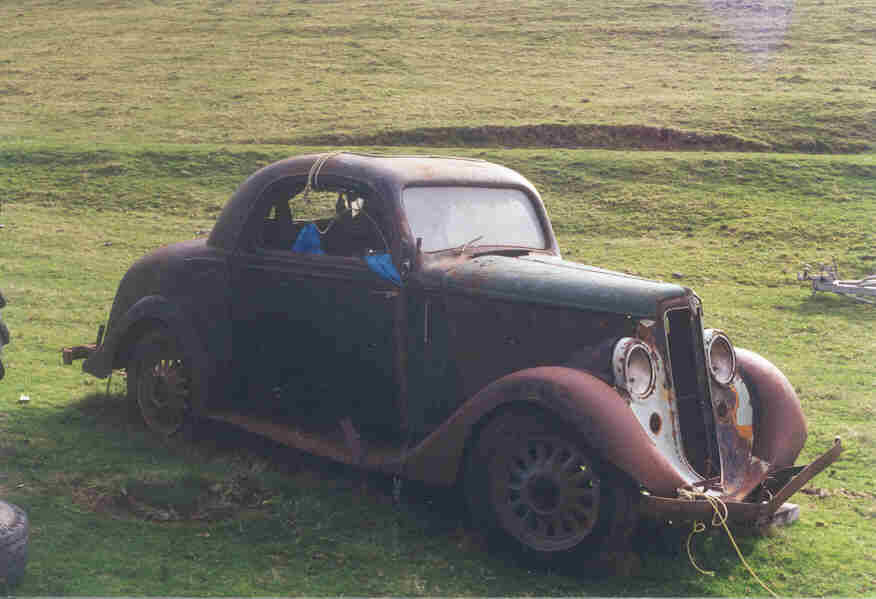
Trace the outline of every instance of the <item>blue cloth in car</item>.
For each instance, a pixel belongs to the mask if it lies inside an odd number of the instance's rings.
[[[400,287],[402,283],[401,278],[399,273],[393,264],[389,254],[383,253],[381,254],[374,254],[366,255],[364,258],[370,269],[382,277],[394,283]]]
[[[315,254],[322,254],[326,253],[321,248],[320,234],[315,224],[311,223],[304,226],[299,233],[292,247],[293,252]]]

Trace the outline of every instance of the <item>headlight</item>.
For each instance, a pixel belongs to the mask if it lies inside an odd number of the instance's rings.
[[[736,370],[736,359],[735,352],[731,343],[727,336],[721,331],[714,329],[708,329],[704,331],[704,345],[709,369],[715,381],[722,385],[727,385],[733,380]]]
[[[656,378],[656,368],[649,347],[642,342],[633,338],[623,338],[615,346],[612,361],[616,385],[626,390],[633,399],[643,399],[650,395],[655,386]]]

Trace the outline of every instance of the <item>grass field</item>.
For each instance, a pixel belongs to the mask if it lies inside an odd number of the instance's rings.
[[[243,143],[289,143],[304,137],[338,134],[367,137],[381,131],[405,132],[425,127],[516,126],[543,124],[656,126],[702,133],[723,133],[787,150],[849,151],[873,148],[876,86],[875,0],[698,0],[589,2],[525,0],[477,0],[456,4],[412,0],[384,3],[367,0],[282,3],[217,1],[167,2],[73,1],[60,4],[31,0],[0,5],[4,34],[0,44],[1,136],[98,142]]]
[[[726,329],[735,343],[766,355],[790,377],[802,401],[811,432],[800,461],[812,459],[841,434],[847,447],[844,457],[794,499],[803,508],[800,522],[774,536],[740,539],[745,558],[780,595],[872,596],[876,591],[876,436],[876,308],[831,295],[813,296],[794,279],[801,264],[836,259],[848,279],[876,271],[876,54],[876,4],[870,0],[595,2],[297,2],[28,2],[0,5],[0,286],[10,303],[2,314],[14,337],[2,356],[9,371],[0,385],[0,497],[24,507],[32,520],[30,564],[17,593],[33,595],[762,595],[722,535],[696,538],[694,556],[717,576],[699,576],[675,537],[642,536],[638,565],[629,576],[601,577],[575,571],[537,571],[485,550],[478,532],[467,530],[457,496],[433,489],[405,485],[401,507],[392,506],[389,480],[365,477],[224,428],[210,427],[196,441],[160,443],[127,411],[121,372],[106,384],[60,364],[60,347],[92,340],[112,301],[119,279],[133,260],[157,245],[204,235],[236,185],[252,171],[279,158],[336,144],[380,144],[359,149],[469,155],[505,164],[528,176],[542,192],[566,258],[692,286],[704,299],[707,325]],[[634,151],[645,146],[698,151]]]

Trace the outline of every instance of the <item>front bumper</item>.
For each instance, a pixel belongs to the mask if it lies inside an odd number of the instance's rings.
[[[98,330],[96,342],[92,344],[88,344],[66,347],[62,349],[62,360],[65,365],[71,365],[76,360],[83,359],[87,360],[96,354],[102,343],[105,329],[105,325],[100,325]],[[83,368],[87,372],[91,372],[87,369]]]
[[[833,447],[806,466],[785,468],[770,472],[760,485],[752,494],[766,499],[751,501],[739,501],[726,499],[716,495],[727,508],[728,522],[742,523],[757,526],[768,524],[771,518],[788,499],[815,476],[838,459],[843,447],[840,439],[836,438]],[[643,494],[639,503],[639,511],[641,515],[668,521],[709,521],[715,510],[709,501],[702,499],[669,498]]]

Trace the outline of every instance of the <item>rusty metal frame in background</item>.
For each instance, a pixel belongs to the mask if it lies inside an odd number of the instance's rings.
[[[811,274],[814,270],[809,264],[803,264],[804,270],[796,276],[799,281],[810,281],[814,295],[820,291],[826,291],[836,293],[864,303],[876,304],[876,273],[858,280],[840,280],[836,260],[829,264],[819,264],[819,274]]]

